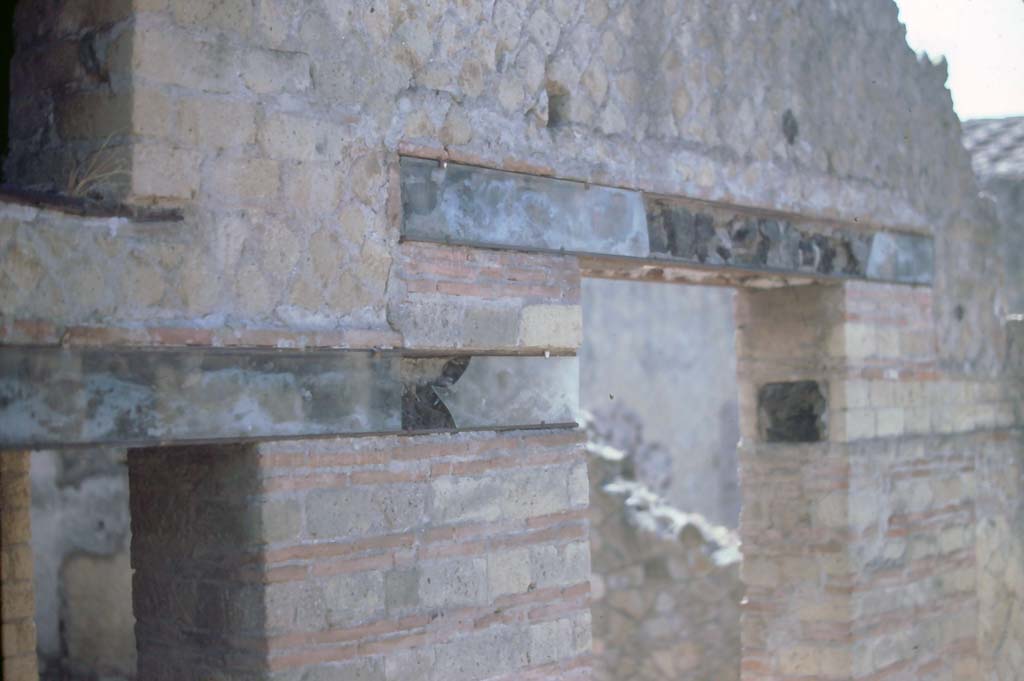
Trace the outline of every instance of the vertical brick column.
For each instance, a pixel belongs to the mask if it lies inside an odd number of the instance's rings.
[[[807,286],[766,291],[740,291],[737,296],[737,341],[742,441],[739,453],[742,502],[740,528],[744,558],[741,569],[746,595],[741,620],[742,659],[741,674],[744,681],[778,681],[792,679],[850,679],[851,667],[850,627],[852,616],[850,600],[851,569],[848,549],[847,502],[849,463],[844,453],[827,441],[831,424],[826,417],[824,438],[814,442],[767,442],[762,427],[767,414],[759,413],[758,394],[762,385],[815,380],[826,397],[836,366],[829,354],[829,342],[836,327],[842,324],[842,288],[834,286]]]
[[[899,681],[925,678],[958,681],[978,678],[975,534],[976,458],[1007,435],[999,430],[1012,423],[1012,409],[999,383],[945,374],[936,360],[930,289],[852,282],[837,286],[741,293],[738,308],[743,446],[741,450],[743,571],[748,598],[743,615],[743,681],[777,681],[800,678]],[[827,398],[827,438],[813,443],[766,442],[756,393],[766,382],[817,380]]]
[[[588,484],[581,434],[574,430],[513,434],[472,434],[280,442],[241,447],[136,450],[130,453],[134,583],[140,678],[151,680],[191,678],[299,680],[337,678],[371,681],[513,679],[564,681],[590,678],[586,657],[590,645],[588,507]]]
[[[31,545],[29,451],[0,452],[0,632],[2,636],[2,653],[0,681],[35,681],[38,677],[37,669],[35,615],[33,580],[33,562]]]

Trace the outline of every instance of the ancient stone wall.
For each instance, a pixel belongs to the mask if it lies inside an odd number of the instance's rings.
[[[130,238],[108,237],[109,260],[135,270],[139,285],[119,288],[116,307],[97,310],[88,301],[64,309],[49,306],[60,290],[56,281],[41,284],[36,303],[13,306],[10,317],[44,317],[60,324],[301,330],[394,329],[415,339],[414,327],[435,326],[429,295],[400,286],[400,268],[391,266],[409,246],[398,244],[391,171],[397,150],[443,152],[479,162],[663,192],[922,230],[938,228],[931,214],[965,179],[953,159],[961,155],[942,73],[917,61],[905,44],[892,4],[793,3],[743,10],[735,5],[596,2],[430,4],[390,2],[350,8],[334,3],[226,2],[213,9],[202,3],[92,2],[20,7],[19,21],[32,26],[33,42],[21,50],[36,69],[15,72],[16,88],[32,91],[50,68],[88,84],[93,61],[124,94],[130,166],[129,200],[187,205],[187,221]],[[61,234],[41,227],[4,252],[8,268],[40,258],[41,241]],[[14,181],[48,175],[37,146],[27,145],[10,160]],[[47,269],[58,268],[72,278],[96,278],[80,249],[61,249]],[[43,125],[48,116],[21,116],[26,138],[64,147]],[[93,52],[77,47],[109,32],[111,47]],[[580,313],[570,306],[534,313],[569,320]],[[91,107],[67,106],[66,116],[98,117]],[[496,347],[520,346],[509,324]],[[475,298],[489,299],[464,290],[448,294],[462,305]],[[108,132],[72,124],[95,143]],[[890,77],[868,77],[875,65]]]
[[[977,502],[976,557],[978,566],[979,642],[985,678],[1001,681],[1017,676],[1024,662],[1024,576],[1021,568],[1024,551],[1024,446],[1018,434],[1009,433],[1006,438],[980,448],[977,466],[978,497]],[[965,122],[965,144],[971,153],[983,194],[993,202],[1001,227],[997,241],[1005,255],[1006,282],[1004,307],[1007,313],[1008,363],[1007,374],[1017,386],[1016,395],[1024,393],[1024,320],[1020,316],[1024,311],[1024,166],[1020,133],[1024,128],[1024,118]]]
[[[1018,451],[1021,388],[1007,379],[1007,269],[994,210],[981,202],[944,82],[946,71],[912,55],[889,0],[761,3],[486,0],[466,3],[285,1],[57,0],[20,4],[10,179],[180,209],[181,220],[64,219],[49,211],[5,207],[0,242],[4,342],[21,344],[168,345],[425,349],[531,353],[571,351],[579,343],[578,258],[572,254],[511,253],[400,241],[399,153],[581,180],[825,221],[936,237],[933,287],[846,284],[741,293],[741,394],[746,604],[743,615],[743,679],[975,677],[1014,668],[1018,637],[997,608],[1002,586],[975,607],[976,556],[1020,526],[998,473]],[[256,579],[257,618],[282,616],[284,639],[246,649],[239,664],[283,658],[312,630],[357,637],[358,664],[379,676],[382,652],[371,633],[289,619],[294,602],[262,610],[280,586]],[[765,383],[818,383],[820,402],[795,411],[800,426],[811,413],[817,443],[769,442],[757,399]],[[569,626],[552,610],[533,626],[490,623],[483,634],[460,628],[459,642],[509,632],[504,668],[512,675],[531,664],[532,638],[563,642],[589,627],[582,615]],[[187,660],[193,640],[140,619],[141,665]],[[197,599],[223,653],[236,651],[230,612],[213,599]],[[147,555],[167,556],[154,541],[132,559],[150,567],[139,579],[161,580]],[[115,168],[85,189],[68,181],[105,162]],[[156,466],[138,471],[167,481],[168,496],[181,495],[189,476],[167,479]],[[243,524],[229,528],[238,545],[217,547],[230,556],[250,539]],[[974,521],[1008,528],[980,545]],[[165,531],[138,507],[139,526],[163,539]],[[273,575],[311,574],[321,562],[312,560]],[[241,588],[241,575],[215,573],[211,583]],[[1010,569],[985,561],[1007,586],[1017,579]],[[198,561],[181,568],[190,577],[216,567]],[[533,449],[519,440],[506,451],[512,460]],[[571,659],[569,646],[536,654]],[[972,617],[994,623],[979,639]],[[457,444],[445,440],[442,456],[459,457]],[[496,605],[490,590],[472,607]],[[495,477],[513,486],[514,467]]]

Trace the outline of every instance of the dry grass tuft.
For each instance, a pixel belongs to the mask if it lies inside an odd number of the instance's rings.
[[[106,138],[99,148],[91,152],[79,162],[73,163],[67,172],[67,182],[64,190],[67,195],[77,197],[90,197],[101,185],[123,178],[129,177],[129,170],[127,161],[122,157],[118,157],[110,147],[111,135]]]

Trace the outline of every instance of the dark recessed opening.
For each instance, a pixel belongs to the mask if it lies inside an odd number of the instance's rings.
[[[6,181],[3,169],[3,162],[6,158],[9,150],[9,114],[11,101],[10,88],[10,78],[11,64],[14,52],[14,10],[17,3],[13,1],[0,4],[0,182]]]
[[[767,442],[816,442],[825,439],[825,417],[826,401],[820,386],[816,381],[796,381],[764,384],[758,392],[758,404],[760,429],[763,440]]]
[[[568,118],[569,96],[568,92],[562,87],[556,84],[548,82],[547,86],[548,104],[548,118],[547,127],[555,127],[566,123]]]

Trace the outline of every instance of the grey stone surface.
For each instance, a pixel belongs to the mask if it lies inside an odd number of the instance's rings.
[[[401,158],[403,214],[403,232],[406,237],[429,241],[530,248],[644,257],[648,252],[643,203],[639,192],[529,175],[407,157]]]

